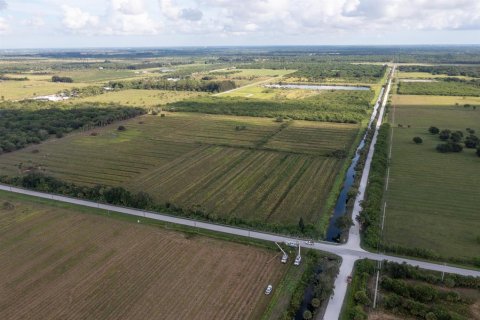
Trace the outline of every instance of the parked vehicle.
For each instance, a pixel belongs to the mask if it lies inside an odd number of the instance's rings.
[[[273,286],[272,285],[268,285],[265,291],[265,295],[269,295],[272,291],[273,290]]]

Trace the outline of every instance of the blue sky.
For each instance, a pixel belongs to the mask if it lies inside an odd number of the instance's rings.
[[[70,47],[191,46],[224,45],[276,45],[303,44],[307,45],[348,44],[364,45],[371,44],[480,44],[480,0],[235,0],[81,0],[0,0],[0,48],[59,48]]]

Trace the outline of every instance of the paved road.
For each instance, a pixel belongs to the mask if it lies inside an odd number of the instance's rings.
[[[366,258],[378,261],[386,260],[399,263],[405,263],[425,269],[463,275],[480,277],[479,271],[410,259],[368,252],[360,248],[360,229],[356,219],[361,209],[360,204],[363,199],[378,132],[380,126],[382,122],[384,111],[391,85],[391,78],[389,78],[380,110],[379,118],[376,124],[376,130],[369,151],[360,186],[353,213],[355,224],[350,230],[348,243],[342,245],[319,241],[311,245],[302,244],[302,246],[335,254],[341,256],[343,262],[340,268],[340,272],[335,281],[335,291],[331,298],[327,307],[324,319],[332,320],[338,318],[347,288],[346,278],[351,274],[355,260]],[[102,209],[171,223],[236,235],[274,242],[298,241],[297,238],[255,231],[175,217],[169,215],[110,205],[40,192],[23,189],[0,184],[0,190],[42,198],[89,207]]]

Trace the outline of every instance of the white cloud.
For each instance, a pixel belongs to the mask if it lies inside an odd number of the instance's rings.
[[[340,32],[357,31],[382,32],[396,30],[435,30],[480,29],[480,0],[474,0],[312,0],[244,0],[240,1],[220,0],[158,0],[163,18],[167,19],[171,29],[181,33],[205,33],[221,31],[226,34],[234,34],[241,35],[250,33],[271,34],[314,34],[324,32]],[[185,20],[183,12],[202,12],[196,16],[195,24]]]
[[[9,33],[10,29],[9,25],[4,17],[0,17],[0,34],[5,34]]]
[[[64,15],[62,20],[65,27],[74,32],[98,35],[134,35],[157,34],[160,29],[160,23],[154,21],[147,11],[145,4],[143,0],[110,0],[108,4],[106,12],[102,15],[94,15],[79,8],[67,6],[63,6]]]
[[[64,26],[69,29],[73,31],[81,31],[90,30],[95,27],[99,24],[99,17],[91,14],[87,12],[81,10],[80,8],[63,5],[62,8],[64,16],[62,21]]]
[[[0,0],[0,11],[3,10],[5,10],[7,7],[8,6],[6,1],[4,0]]]
[[[34,16],[30,18],[22,21],[22,24],[30,27],[37,28],[43,27],[45,24],[45,22],[43,18],[39,16]]]

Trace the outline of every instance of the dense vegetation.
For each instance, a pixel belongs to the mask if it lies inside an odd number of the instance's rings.
[[[480,96],[480,80],[463,80],[456,78],[446,78],[442,80],[434,82],[400,82],[398,86],[398,94],[423,95],[455,96]]]
[[[463,288],[476,289],[480,288],[480,278],[450,274],[444,277],[440,273],[424,270],[409,265],[383,261],[382,276],[380,284],[381,289],[379,300],[379,307],[404,318],[406,316],[418,319],[459,320],[471,318],[469,307],[474,301],[453,288]],[[342,319],[367,319],[366,309],[371,306],[373,293],[369,290],[368,284],[375,271],[375,262],[367,260],[361,260],[356,263],[353,280],[346,297],[346,307]]]
[[[84,127],[90,127],[106,125],[118,120],[122,120],[134,117],[145,112],[143,109],[130,107],[103,107],[96,105],[77,105],[71,108],[55,108],[45,104],[46,108],[41,108],[36,110],[32,110],[31,104],[36,105],[39,103],[23,102],[5,102],[0,105],[0,153],[12,151],[23,148],[30,144],[39,143],[44,140],[48,139],[51,135],[55,135],[60,138],[65,134],[77,129]]]
[[[200,112],[202,113],[269,117],[276,118],[281,117],[302,120],[357,123],[363,120],[368,114],[370,106],[370,102],[373,97],[373,91],[344,92],[336,91],[324,93],[313,97],[295,101],[290,100],[280,101],[236,98],[212,97],[208,97],[192,100],[180,101],[167,105],[168,109],[172,111]]]
[[[210,81],[190,79],[170,80],[159,78],[154,79],[143,79],[128,81],[112,81],[107,85],[114,89],[125,89],[168,90],[191,91],[216,92],[221,92],[230,90],[236,88],[235,82],[229,80],[221,81]]]
[[[362,226],[363,241],[369,248],[376,248],[380,245],[381,239],[381,234],[380,225],[382,206],[382,201],[386,172],[388,164],[388,140],[390,125],[387,122],[380,127],[375,148],[375,152],[372,160],[370,172],[369,181],[366,192],[366,198],[362,204],[363,210],[361,211],[359,219]]]
[[[433,75],[442,75],[444,74],[452,77],[457,76],[480,77],[480,66],[464,66],[440,65],[434,66],[428,65],[403,65],[399,67],[399,71],[410,72],[425,72],[430,73]]]
[[[165,213],[193,219],[228,225],[233,225],[243,228],[260,230],[291,235],[307,237],[315,237],[317,233],[313,224],[300,223],[293,225],[270,223],[268,222],[247,220],[237,216],[223,217],[208,213],[197,207],[183,208],[169,202],[165,203],[158,203],[147,193],[142,191],[137,193],[132,192],[122,187],[114,187],[98,184],[92,187],[79,185],[61,180],[46,174],[40,169],[34,167],[22,168],[26,174],[13,177],[5,176],[7,175],[0,176],[0,182],[11,185],[35,190],[43,192],[58,194],[105,203],[141,209],[147,209],[165,214]]]
[[[64,77],[56,76],[52,76],[52,82],[56,82],[71,83],[73,82],[73,79],[70,77]]]
[[[274,61],[258,62],[240,66],[240,68],[265,69],[296,69],[297,71],[288,76],[305,78],[313,82],[320,82],[331,78],[349,81],[375,82],[382,78],[385,73],[387,66],[368,64],[355,64],[340,62],[328,62],[311,59],[313,60],[297,61],[293,60],[285,61]]]
[[[301,279],[296,286],[294,291],[288,308],[281,319],[292,319],[303,316],[307,312],[311,313],[313,319],[321,305],[328,300],[334,289],[334,282],[338,272],[340,262],[337,257],[323,256],[319,255],[319,253],[309,249],[306,253],[306,269]],[[311,295],[305,295],[305,290],[310,290],[314,293]]]

